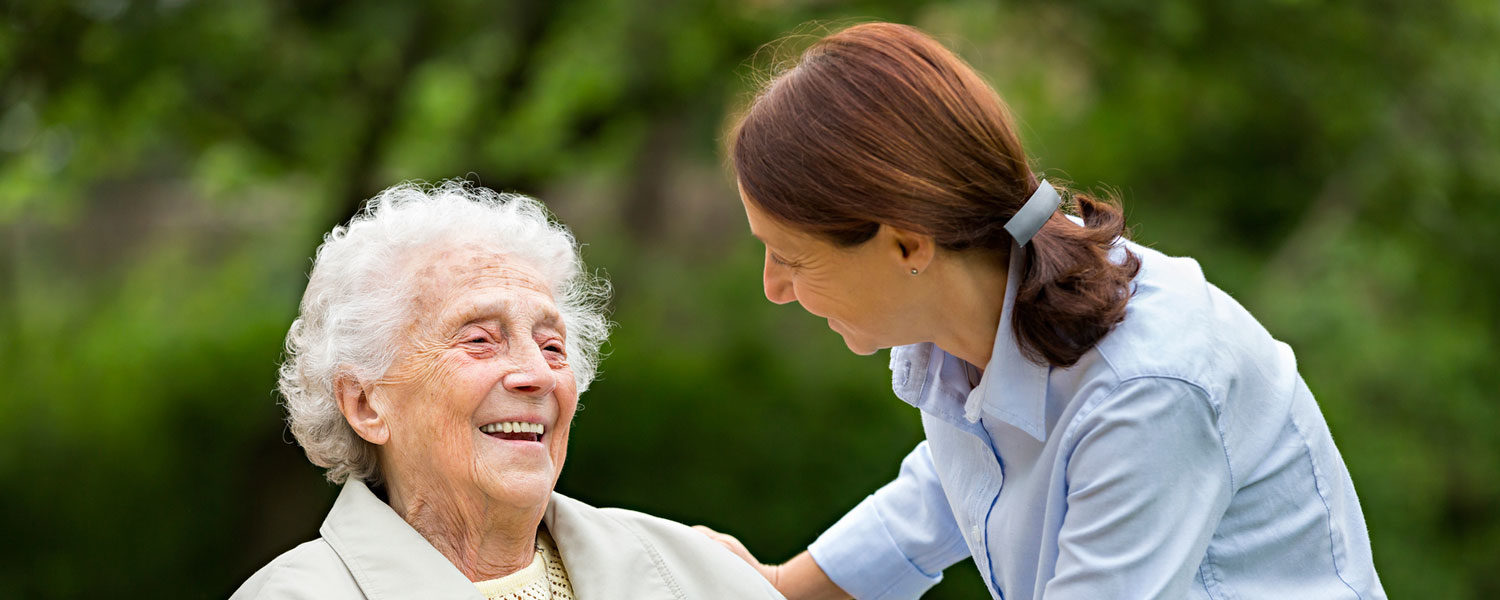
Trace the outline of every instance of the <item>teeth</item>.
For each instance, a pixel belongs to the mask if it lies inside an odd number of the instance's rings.
[[[502,423],[494,423],[485,425],[480,428],[483,433],[495,433],[499,432],[508,433],[533,433],[540,434],[544,433],[544,428],[543,424],[522,422],[506,422]]]

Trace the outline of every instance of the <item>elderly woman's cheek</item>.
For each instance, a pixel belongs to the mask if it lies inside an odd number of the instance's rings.
[[[398,362],[382,380],[388,383],[407,386],[417,389],[430,389],[438,384],[451,380],[458,365],[450,349],[444,345],[432,343],[413,345],[398,361]]]

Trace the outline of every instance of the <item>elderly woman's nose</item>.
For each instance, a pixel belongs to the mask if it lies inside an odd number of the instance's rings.
[[[520,394],[534,396],[544,396],[551,393],[557,384],[557,376],[538,348],[521,352],[514,356],[513,368],[501,378],[502,385],[509,391]]]

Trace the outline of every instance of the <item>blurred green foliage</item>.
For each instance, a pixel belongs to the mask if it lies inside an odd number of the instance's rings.
[[[1392,597],[1500,598],[1500,432],[1497,295],[1500,290],[1500,109],[1500,5],[1491,0],[1441,2],[1209,1],[690,2],[433,0],[428,2],[20,0],[0,6],[0,430],[0,597],[223,597],[269,558],[312,536],[335,491],[289,442],[273,392],[275,365],[319,237],[380,188],[404,179],[459,177],[544,198],[587,244],[584,257],[616,282],[615,333],[602,378],[585,397],[560,490],[597,504],[626,506],[735,533],[767,561],[788,557],[895,472],[898,460],[921,436],[917,414],[890,394],[883,359],[851,356],[819,320],[760,297],[760,250],[747,235],[721,152],[722,130],[777,53],[761,46],[794,30],[812,35],[859,18],[911,22],[937,35],[986,74],[1015,110],[1036,165],[1050,176],[1119,191],[1139,240],[1200,261],[1208,274],[1296,350],[1360,491],[1381,577]],[[983,585],[964,562],[929,597],[982,597]]]

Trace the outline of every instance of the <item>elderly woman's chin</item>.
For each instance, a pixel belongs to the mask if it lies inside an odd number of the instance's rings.
[[[519,506],[543,506],[548,502],[563,467],[560,457],[556,461],[543,443],[537,442],[498,439],[481,433],[479,463],[476,467],[478,484],[489,497],[497,501]]]
[[[385,488],[393,506],[403,514],[408,504],[432,505],[438,495],[482,503],[491,503],[511,507],[518,510],[543,510],[549,500],[562,467],[560,460],[556,463],[543,443],[498,439],[480,432],[473,439],[474,448],[470,457],[400,469],[390,468],[385,475]],[[463,493],[458,490],[469,490],[473,493]]]
[[[450,182],[434,189],[404,184],[381,194],[345,228],[336,228],[318,250],[298,318],[292,325],[279,378],[290,428],[310,458],[343,487],[317,538],[286,553],[252,576],[233,598],[453,598],[496,600],[518,598],[780,598],[759,573],[717,543],[681,524],[619,509],[597,509],[552,491],[563,466],[578,396],[594,375],[597,350],[609,328],[602,307],[607,286],[584,270],[572,238],[536,201]]]

